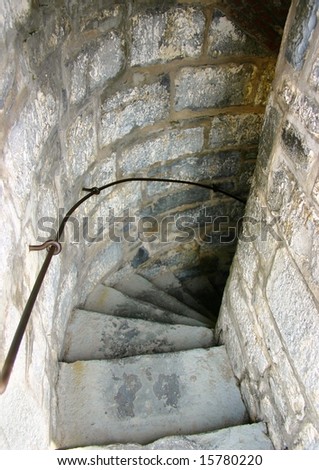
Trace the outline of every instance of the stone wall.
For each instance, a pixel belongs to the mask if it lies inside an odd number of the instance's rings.
[[[243,197],[247,196],[254,167],[265,104],[274,70],[276,56],[224,14],[218,2],[166,2],[134,2],[93,0],[37,2],[4,0],[0,5],[1,38],[3,50],[0,67],[0,138],[3,155],[1,166],[1,209],[3,225],[0,233],[1,279],[0,356],[2,362],[35,279],[44,258],[44,253],[28,253],[28,246],[54,236],[59,218],[82,196],[82,186],[99,186],[116,179],[131,176],[175,177],[216,184],[228,191]],[[48,448],[50,440],[50,412],[55,399],[53,394],[57,361],[67,322],[73,307],[84,301],[91,288],[104,277],[113,275],[119,269],[143,267],[153,273],[168,265],[179,277],[210,275],[217,295],[211,301],[217,313],[222,292],[236,244],[235,229],[244,209],[241,204],[220,194],[193,188],[141,183],[109,190],[87,202],[68,224],[62,254],[53,259],[44,287],[38,300],[7,391],[1,398],[0,448]],[[109,224],[115,217],[119,226],[113,237],[100,224],[101,218]],[[127,216],[144,217],[133,233],[129,233]],[[166,222],[159,232],[152,224],[161,223]],[[176,221],[179,216],[187,217],[178,225]],[[221,234],[228,242],[220,245]]]
[[[319,42],[318,1],[313,0],[308,2],[293,2],[277,67],[273,90],[267,109],[260,145],[256,170],[245,216],[245,221],[223,301],[218,327],[221,342],[225,342],[244,397],[249,408],[252,419],[267,422],[271,438],[278,449],[319,449],[319,353],[318,338],[319,326],[318,251],[319,217],[318,194],[318,143],[319,135],[318,118],[319,114],[318,89],[318,46]]]

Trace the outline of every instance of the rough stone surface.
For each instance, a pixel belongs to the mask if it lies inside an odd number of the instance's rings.
[[[58,395],[64,398],[59,400],[58,423],[54,441],[58,446],[71,447],[127,442],[148,443],[165,436],[168,433],[192,434],[211,431],[217,428],[233,426],[247,422],[247,415],[229,365],[225,349],[223,347],[204,350],[196,350],[130,358],[119,360],[78,362],[71,364],[60,363]]]
[[[280,250],[276,256],[272,272],[267,285],[267,295],[268,301],[276,322],[284,340],[289,355],[294,364],[297,371],[306,387],[310,399],[318,411],[319,407],[317,384],[319,373],[318,367],[319,353],[313,342],[319,327],[319,319],[317,306],[307,288],[295,266],[284,255],[284,251]],[[299,328],[294,328],[297,323]],[[301,318],[300,312],[304,312]],[[279,296],[275,294],[280,292]]]
[[[82,48],[80,52],[75,57],[71,58],[66,61],[66,67],[70,76],[70,99],[71,103],[80,103],[87,95],[91,91],[97,87],[101,87],[105,85],[107,81],[115,77],[121,69],[124,61],[124,56],[122,46],[122,40],[117,33],[112,31],[103,37],[98,38]]]
[[[225,450],[229,449],[240,450],[273,450],[272,442],[268,439],[265,425],[261,423],[254,424],[232,427],[222,430],[204,434],[180,436],[173,436],[160,439],[150,444],[143,446],[136,444],[109,445],[105,447],[89,447],[83,449],[87,450],[99,449],[112,450],[202,450]]]
[[[289,106],[289,108],[300,120],[311,134],[318,136],[319,132],[318,105],[316,101],[315,97],[311,97],[307,95],[302,91],[298,90],[290,81],[284,81],[282,89],[280,95],[285,103]]]
[[[199,326],[210,322],[204,317],[199,316],[201,320],[196,320],[190,317],[182,316],[156,307],[146,302],[132,299],[113,288],[101,285],[98,285],[89,296],[85,304],[86,309],[98,312],[111,314],[124,317],[130,317],[172,324],[181,324]]]
[[[141,172],[144,174],[146,167],[161,162],[174,160],[182,156],[191,155],[202,150],[204,143],[204,129],[200,127],[194,128],[180,130],[173,130],[167,131],[155,137],[151,138],[129,147],[122,152],[119,159],[121,172],[124,175],[133,174]]]
[[[143,65],[169,61],[177,58],[194,57],[198,57],[201,53],[204,34],[205,22],[205,18],[203,12],[198,9],[192,7],[186,8],[179,7],[162,12],[134,15],[132,21],[132,38],[131,65]]]
[[[286,57],[291,64],[298,70],[303,66],[310,38],[317,23],[317,14],[318,4],[317,0],[311,0],[306,3],[299,1],[297,5],[297,9],[295,19],[291,27],[288,38],[288,45],[286,51]]]
[[[101,146],[106,145],[123,137],[135,128],[153,124],[155,122],[166,118],[168,114],[169,99],[168,88],[168,81],[164,77],[160,82],[133,88],[122,93],[118,92],[112,97],[106,100],[102,106],[102,112],[100,138]]]
[[[73,180],[77,177],[85,173],[96,157],[97,149],[97,138],[94,123],[93,113],[82,116],[79,116],[68,130],[67,133],[67,159],[65,163],[65,168],[68,178]]]
[[[314,153],[307,146],[302,137],[290,122],[286,122],[285,126],[282,132],[282,139],[283,145],[290,158],[294,163],[298,169],[309,170],[314,158]]]
[[[266,167],[270,158],[275,141],[277,128],[278,130],[280,116],[276,108],[275,108],[270,105],[267,109],[262,131],[261,135],[259,151],[259,161],[263,168],[267,168]]]
[[[205,108],[219,108],[231,106],[237,106],[251,103],[250,91],[251,93],[250,85],[253,78],[254,68],[251,64],[239,65],[231,64],[223,66],[217,66],[197,67],[196,69],[189,67],[184,68],[177,74],[175,82],[176,91],[175,106],[176,111],[187,109],[197,110]]]
[[[212,121],[209,137],[209,144],[213,147],[219,147],[241,145],[258,145],[262,124],[263,116],[259,114],[252,114],[232,115],[224,114],[213,118]]]
[[[243,30],[230,20],[219,10],[215,10],[213,14],[213,18],[210,26],[208,42],[209,50],[209,54],[214,57],[233,55],[256,55],[261,56],[267,54],[266,50],[253,38],[247,35]]]
[[[174,297],[165,292],[164,290],[162,291],[148,280],[137,274],[131,274],[131,275],[122,279],[114,285],[116,289],[131,296],[131,297],[146,301],[154,304],[161,308],[166,309],[175,313],[198,319],[198,312],[192,309]]]
[[[311,86],[316,90],[314,91],[318,91],[319,85],[319,58],[317,58],[314,63],[312,67],[311,73],[309,78],[309,82]]]
[[[151,276],[152,283],[156,286],[173,296],[183,303],[195,310],[201,313],[205,316],[209,316],[210,312],[205,309],[188,293],[182,288],[182,285],[178,278],[170,271],[166,271],[163,273],[158,273],[155,277]]]
[[[143,320],[117,317],[99,313],[76,310],[69,326],[64,346],[63,361],[70,362],[98,359],[114,359],[145,354],[153,354],[211,347],[213,343],[213,331],[207,328],[178,325],[161,324]]]

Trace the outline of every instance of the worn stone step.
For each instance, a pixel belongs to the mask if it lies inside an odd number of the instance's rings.
[[[57,391],[57,400],[58,404],[55,442],[58,447],[65,448],[95,445],[134,442],[141,444],[147,444],[168,435],[183,435],[201,433],[231,426],[248,423],[248,417],[232,372],[225,349],[223,346],[207,349],[197,349],[179,352],[139,356],[117,360],[79,361],[71,364],[60,363]]]
[[[123,444],[115,444],[107,446],[93,446],[84,448],[87,450],[99,449],[108,450],[274,450],[273,444],[267,434],[267,429],[265,423],[256,423],[226,428],[212,432],[192,435],[172,436],[165,437],[145,446],[133,443]]]
[[[145,278],[137,274],[131,274],[117,283],[114,287],[121,292],[134,298],[146,301],[166,310],[168,310],[178,314],[194,318],[204,323],[210,323],[210,321],[204,316],[167,293],[157,287]]]
[[[212,316],[211,312],[205,307],[198,302],[189,292],[184,289],[182,284],[180,281],[171,271],[168,270],[155,276],[149,276],[145,273],[145,277],[151,282],[158,288],[166,292],[173,297],[174,297],[182,303],[194,310],[200,313],[207,318],[211,320]]]
[[[158,323],[137,319],[130,319],[77,309],[74,312],[66,334],[63,357],[63,361],[70,362],[82,360],[105,359],[112,359],[137,355],[179,351],[197,348],[207,348],[214,345],[213,332],[208,328],[183,325],[177,325]]]
[[[181,324],[195,326],[205,326],[205,324],[195,319],[173,313],[155,306],[147,302],[142,301],[130,298],[112,287],[105,286],[101,284],[94,289],[85,302],[84,309],[121,317],[136,318],[163,323],[176,324]]]

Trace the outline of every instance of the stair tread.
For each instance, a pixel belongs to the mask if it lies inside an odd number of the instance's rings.
[[[76,309],[73,314],[72,318],[67,330],[63,356],[63,361],[72,362],[81,360],[110,359],[147,354],[169,352],[210,347],[214,345],[213,332],[209,328],[184,325],[176,325],[150,322],[146,320],[125,318],[116,316]]]
[[[211,318],[211,312],[205,307],[200,304],[189,292],[184,289],[182,284],[180,280],[170,271],[166,271],[161,273],[154,277],[146,277],[150,281],[158,288],[179,300],[182,303],[202,314],[202,315],[206,317]]]
[[[122,279],[114,285],[115,288],[123,293],[131,296],[131,297],[146,301],[155,305],[161,308],[169,310],[175,313],[191,317],[203,322],[207,322],[207,318],[195,310],[189,307],[177,299],[161,289],[145,278],[140,275],[133,273]]]
[[[88,297],[84,305],[84,309],[102,313],[124,317],[137,318],[165,323],[191,325],[192,326],[205,326],[211,323],[207,319],[206,323],[189,317],[177,314],[140,300],[134,299],[111,287],[99,284]]]
[[[112,450],[273,450],[273,445],[267,434],[267,429],[265,423],[256,423],[230,427],[213,432],[191,435],[177,435],[164,437],[150,444],[142,445],[133,443],[121,444],[114,444],[106,446],[96,446],[86,447],[87,450],[99,449]]]
[[[249,419],[229,363],[225,348],[221,346],[208,349],[195,349],[188,351],[139,356],[130,358],[94,361],[79,361],[71,364],[60,363],[59,378],[57,387],[58,405],[57,421],[55,443],[61,447],[77,447],[81,446],[133,442],[146,444],[170,434],[195,434],[246,423]]]

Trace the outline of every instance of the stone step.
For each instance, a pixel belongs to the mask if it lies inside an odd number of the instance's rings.
[[[206,324],[195,319],[173,313],[155,306],[147,302],[142,301],[130,298],[117,290],[113,288],[99,284],[88,297],[86,301],[83,309],[127,318],[136,318],[163,323],[176,324],[181,324],[193,326],[206,326]]]
[[[132,274],[117,283],[114,287],[123,293],[137,299],[146,301],[166,310],[168,310],[178,314],[194,318],[205,323],[209,321],[206,317],[186,305],[174,297],[161,290],[145,278],[137,274]]]
[[[197,302],[205,308],[209,309],[216,317],[218,316],[219,306],[213,305],[213,299],[219,298],[221,296],[212,285],[208,278],[205,276],[198,276],[191,279],[187,279],[184,281],[182,283],[184,290],[190,294]]]
[[[63,361],[70,362],[98,359],[112,359],[137,355],[170,352],[201,348],[207,348],[213,346],[213,332],[209,328],[181,325],[177,325],[158,323],[137,319],[130,319],[77,309],[74,312],[66,334],[63,357]]]
[[[171,436],[165,437],[147,445],[143,445],[131,443],[125,444],[115,444],[107,446],[93,446],[84,448],[87,450],[101,449],[106,450],[274,450],[273,445],[267,434],[267,429],[265,423],[255,423],[232,427],[208,433],[198,434],[193,435]]]
[[[134,442],[141,444],[147,444],[168,435],[183,435],[207,432],[248,422],[248,416],[230,366],[225,348],[222,346],[208,349],[197,349],[179,352],[139,356],[117,360],[79,361],[71,364],[60,363],[57,391],[57,400],[58,404],[55,443],[59,448],[73,448],[82,446]]]
[[[158,288],[166,292],[170,295],[178,300],[185,305],[196,311],[200,313],[204,316],[210,319],[212,318],[212,314],[207,308],[202,306],[189,292],[184,289],[182,284],[180,281],[171,271],[168,270],[153,277],[146,275],[144,276]]]

